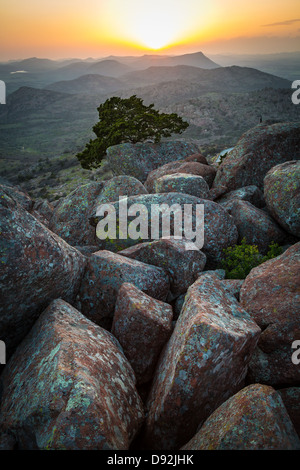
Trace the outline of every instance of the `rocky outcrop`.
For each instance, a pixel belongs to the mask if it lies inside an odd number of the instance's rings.
[[[241,241],[244,237],[249,245],[257,245],[259,251],[263,254],[267,253],[269,245],[273,242],[281,244],[285,240],[286,234],[276,222],[265,212],[246,201],[238,200],[233,200],[227,210],[233,218],[239,234],[239,241]]]
[[[170,280],[170,289],[173,297],[177,297],[181,294],[186,292],[189,286],[193,284],[205,267],[206,261],[206,256],[198,249],[191,250],[189,241],[184,239],[180,240],[170,239],[162,239],[155,241],[142,243],[119,252],[120,255],[162,268],[166,271]]]
[[[193,161],[179,160],[181,161],[173,161],[156,169],[149,173],[146,181],[145,186],[149,193],[155,193],[155,187],[156,181],[164,176],[169,175],[177,174],[178,173],[183,174],[187,174],[197,176],[201,176],[205,181],[210,188],[214,180],[216,174],[216,170],[211,166],[197,162]]]
[[[199,198],[209,199],[209,187],[208,185],[202,176],[193,175],[180,173],[175,173],[171,175],[166,175],[159,178],[155,180],[154,185],[154,193],[160,193],[179,192],[192,195]]]
[[[121,176],[105,182],[96,182],[87,184],[79,187],[68,196],[61,199],[55,209],[49,225],[51,230],[56,233],[73,246],[93,245],[97,244],[98,240],[95,233],[95,227],[91,225],[90,220],[94,215],[101,204],[109,203],[113,201],[118,201],[120,196],[129,196],[148,193],[143,185],[134,178],[127,176]]]
[[[0,430],[14,436],[19,449],[122,450],[127,449],[142,424],[143,418],[143,408],[141,400],[136,391],[134,373],[117,340],[107,331],[97,326],[87,319],[78,311],[62,300],[55,300],[42,314],[28,335],[14,354],[1,377],[2,394],[0,418]]]
[[[22,189],[18,187],[7,186],[5,185],[0,185],[1,193],[3,192],[13,200],[19,204],[26,210],[29,212],[33,209],[34,203],[34,202],[30,197],[28,193]]]
[[[189,289],[180,315],[173,333],[160,359],[147,403],[147,414],[144,444],[151,449],[175,449],[187,442],[213,411],[222,403],[241,388],[247,371],[247,366],[258,340],[260,330],[251,318],[239,305],[235,298],[224,289],[221,282],[215,275],[203,274]]]
[[[95,229],[89,223],[89,218],[95,213],[97,206],[97,199],[100,195],[103,187],[103,182],[94,182],[78,187],[74,191],[64,198],[60,199],[55,209],[49,225],[50,229],[70,244],[74,246],[79,245],[94,245],[98,243],[95,235]]]
[[[224,205],[226,208],[226,204],[236,199],[246,201],[250,203],[254,206],[258,208],[262,208],[266,205],[262,191],[258,187],[254,185],[250,185],[227,193],[221,197],[217,199],[217,203]]]
[[[300,450],[300,441],[293,426],[280,395],[273,388],[263,385],[257,384],[248,386],[229,399],[218,408],[207,420],[200,430],[181,450]]]
[[[0,223],[2,256],[1,261],[1,287],[0,324],[1,340],[5,341],[9,352],[13,349],[27,333],[38,316],[51,300],[60,297],[70,302],[74,301],[85,267],[85,258],[75,249],[70,246],[63,240],[53,233],[3,191],[0,198]]]
[[[166,300],[170,288],[168,276],[163,269],[153,266],[104,250],[93,254],[88,258],[86,270],[79,290],[77,308],[85,315],[94,322],[109,329],[112,322],[117,295],[120,288],[124,282],[133,284],[138,288],[153,298],[164,301]]]
[[[115,308],[112,329],[111,331],[120,343],[126,356],[134,370],[139,385],[148,382],[152,378],[159,355],[163,347],[171,335],[173,313],[170,305],[150,297],[132,284],[124,283],[119,290]]]
[[[290,162],[286,162],[271,169],[267,174],[264,181],[264,193],[266,202],[268,209],[276,221],[289,233],[297,237],[300,237],[300,161],[292,161]]]
[[[273,166],[292,160],[300,160],[300,122],[287,122],[285,123],[278,123],[271,125],[263,124],[256,127],[245,133],[241,138],[234,149],[230,152],[220,166],[217,172],[213,187],[226,186],[228,190],[233,190],[250,185],[254,185],[263,191],[263,182],[266,174]]]
[[[196,205],[204,205],[204,244],[202,250],[208,257],[209,264],[216,264],[223,253],[223,248],[236,244],[238,237],[238,233],[232,217],[227,212],[222,206],[211,201],[180,193],[165,193],[163,194],[151,194],[129,197],[126,204],[128,210],[133,210],[136,204],[141,204],[145,212],[142,216],[142,221],[148,229],[148,235],[147,239],[141,237],[136,239],[128,238],[128,227],[132,221],[129,216],[127,223],[127,230],[121,230],[122,239],[117,232],[116,238],[108,238],[99,243],[102,249],[109,250],[113,252],[117,252],[129,247],[145,241],[150,241],[154,224],[154,221],[158,220],[162,213],[166,216],[173,206],[174,211],[170,215],[170,235],[174,237],[174,227],[183,226],[179,221],[181,216],[184,221],[184,204],[189,205],[192,209],[192,217],[190,225],[193,231],[198,227],[200,233],[202,225],[200,218],[196,219]],[[120,228],[120,208],[118,203],[112,203],[116,214],[117,224],[117,228]],[[187,228],[185,225],[182,235],[191,238],[188,234]],[[157,238],[162,238],[163,235],[161,226]],[[163,207],[162,212],[160,209],[163,204],[169,207]]]
[[[299,320],[300,308],[300,273],[299,269],[300,255],[300,242],[288,249],[280,256],[253,269],[247,277],[242,287],[240,294],[241,305],[252,317],[263,330],[256,350],[250,363],[249,372],[249,381],[276,386],[283,384],[295,385],[300,383],[300,367],[292,362],[292,343],[300,338],[300,324]]]
[[[198,145],[188,143],[181,141],[174,141],[172,142],[162,142],[157,144],[145,143],[140,143],[134,144],[126,143],[114,146],[107,149],[107,160],[114,175],[124,175],[124,174],[135,177],[143,183],[145,182],[148,174],[150,172],[158,167],[175,160],[181,160],[194,154],[199,152]]]
[[[148,193],[145,187],[140,181],[133,177],[125,175],[121,175],[110,179],[104,183],[103,188],[100,195],[97,199],[97,204],[103,204],[119,200],[119,197],[124,196],[131,196],[144,194]]]

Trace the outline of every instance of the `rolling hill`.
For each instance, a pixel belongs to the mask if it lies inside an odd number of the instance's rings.
[[[55,91],[66,93],[75,94],[104,94],[113,92],[124,88],[124,83],[118,79],[95,74],[87,74],[73,80],[68,80],[56,82],[52,84],[46,86],[45,89]]]

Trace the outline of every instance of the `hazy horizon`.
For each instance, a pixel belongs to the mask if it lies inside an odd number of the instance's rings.
[[[115,0],[108,2],[96,0],[73,0],[72,3],[58,0],[46,0],[42,2],[17,0],[2,0],[0,9],[2,21],[0,40],[2,47],[0,54],[0,61],[20,60],[33,57],[48,58],[55,60],[70,58],[86,59],[91,57],[101,59],[111,55],[120,56],[138,56],[146,54],[169,55],[180,55],[201,51],[206,55],[245,55],[296,52],[300,51],[300,0],[274,0],[270,3],[266,0],[254,0],[249,4],[241,4],[239,0],[213,0],[206,6],[196,0],[153,0],[150,4],[143,0]]]

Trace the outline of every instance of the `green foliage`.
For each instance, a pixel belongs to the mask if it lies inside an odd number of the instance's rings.
[[[107,100],[97,108],[99,115],[99,121],[93,128],[93,132],[96,134],[97,138],[87,143],[83,152],[76,154],[83,168],[89,169],[99,166],[100,162],[105,156],[108,147],[122,143],[133,143],[142,142],[148,139],[153,139],[156,143],[160,141],[162,137],[170,137],[173,133],[180,134],[190,125],[175,113],[169,114],[161,113],[154,109],[154,105],[144,106],[143,100],[134,95],[127,99],[123,99],[119,97],[113,97]]]
[[[236,245],[232,247],[229,247],[223,250],[224,254],[224,257],[221,262],[221,266],[226,272],[226,279],[245,279],[253,268],[261,264],[282,254],[282,248],[277,244],[273,242],[269,245],[269,252],[264,256],[260,253],[256,245],[248,245],[244,237],[240,245]]]

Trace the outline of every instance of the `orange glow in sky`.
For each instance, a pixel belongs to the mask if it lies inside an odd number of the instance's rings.
[[[1,0],[0,9],[1,24],[0,35],[0,60],[34,56],[54,58],[73,57],[100,57],[112,54],[126,54],[137,55],[154,51],[161,53],[170,52],[193,52],[199,50],[221,53],[231,52],[242,53],[278,52],[300,50],[300,0],[253,0],[249,3],[238,0],[212,0],[208,1],[194,0],[33,0]]]

